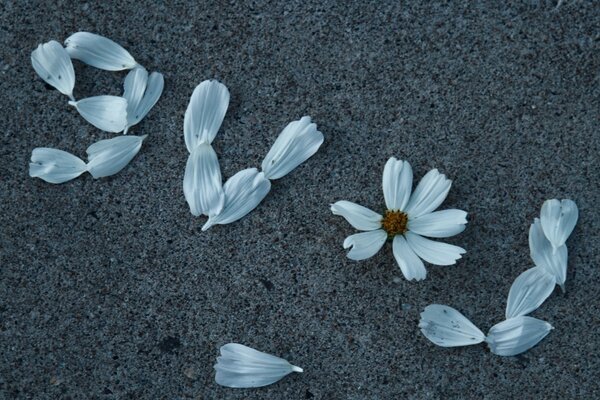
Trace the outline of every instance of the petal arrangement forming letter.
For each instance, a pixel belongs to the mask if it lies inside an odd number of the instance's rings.
[[[86,98],[78,101],[70,101],[69,104],[75,107],[83,118],[99,129],[104,131],[117,133],[123,131],[127,124],[127,100],[123,97],[103,95],[104,96],[98,96]]]
[[[35,148],[32,153],[29,172],[31,177],[37,177],[47,182],[56,184],[68,181],[77,177],[86,171],[86,163],[79,158],[67,152],[61,150],[50,148]]]
[[[419,327],[424,336],[437,345],[444,347],[466,346],[480,343],[485,340],[485,335],[472,323],[463,315],[455,309],[444,305],[433,304],[426,307],[421,316]]]
[[[493,326],[490,330],[486,339],[491,351],[495,354],[502,356],[513,356],[527,351],[541,341],[554,328],[548,323],[541,320],[526,316],[518,316],[520,317],[511,318]]]
[[[188,151],[191,153],[198,144],[205,143],[210,144],[214,139],[221,125],[228,107],[230,95],[226,86],[219,82],[214,80],[207,80],[200,83],[194,90],[184,117],[184,138]]]
[[[524,272],[516,278],[510,289],[508,297],[506,311],[505,315],[507,319],[525,315],[530,313],[537,309],[550,295],[554,289],[556,282],[553,276],[540,267],[535,267]]]
[[[219,214],[223,208],[224,202],[224,193],[222,185],[222,179],[217,156],[210,144],[206,143],[197,145],[188,158],[183,184],[184,195],[190,207],[191,213],[196,216],[203,214],[210,217]]]
[[[541,224],[545,235],[551,243],[555,251],[561,246],[564,245],[574,228],[578,219],[578,209],[575,203],[571,200],[566,199],[561,201],[555,199],[544,201],[541,212]]]
[[[55,41],[50,41],[40,45],[32,52],[31,57],[32,65],[38,75],[46,82],[73,100],[73,90],[75,82],[75,75],[72,63],[69,55],[62,45]]]
[[[529,239],[530,253],[535,265],[544,269],[555,278],[556,282],[564,292],[565,288],[566,275],[567,271],[568,252],[567,248],[564,244],[558,248],[554,249],[549,241],[544,234],[540,220],[536,218],[530,227],[529,234]]]
[[[87,170],[95,179],[99,178],[109,176],[117,173],[125,167],[135,156],[139,151],[143,141],[147,135],[139,136],[123,135],[111,139],[98,141],[87,148],[88,160]]]
[[[134,58],[121,46],[108,38],[95,34],[87,32],[77,32],[65,40],[66,49],[72,59],[77,59],[87,64],[103,70],[114,71],[124,70],[133,68],[138,65]]]

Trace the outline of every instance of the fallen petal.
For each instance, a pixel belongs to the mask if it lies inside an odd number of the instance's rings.
[[[221,125],[228,107],[230,95],[226,86],[219,82],[214,80],[207,80],[200,83],[195,89],[191,97],[190,102],[186,110],[184,120],[184,139],[189,152],[191,153],[196,146],[202,143],[210,144],[214,139]]]
[[[503,356],[513,356],[527,351],[541,341],[553,328],[549,323],[532,317],[524,316],[513,317],[495,325],[491,328],[486,339],[492,353]]]
[[[515,280],[510,289],[508,297],[506,311],[505,315],[507,319],[528,314],[537,309],[550,295],[554,289],[556,282],[555,278],[544,269],[540,267],[536,267],[527,270],[518,276]]]
[[[541,212],[541,224],[545,235],[551,243],[554,249],[564,245],[574,228],[578,219],[578,209],[575,203],[571,200],[565,199],[560,201],[556,199],[544,201]]]
[[[436,304],[433,304],[426,307],[421,314],[421,319],[419,325],[424,336],[437,345],[444,347],[452,347],[472,345],[480,343],[485,340],[485,335],[477,327],[458,311],[448,306]]]
[[[32,152],[31,161],[29,165],[29,176],[36,177],[50,183],[62,183],[68,181],[77,177],[86,171],[86,165],[84,161],[77,157],[67,152],[61,150],[50,148],[35,148]]]
[[[124,168],[135,156],[139,151],[143,141],[147,135],[139,136],[124,135],[110,139],[98,141],[87,148],[88,160],[87,169],[94,178],[100,178],[116,174]]]
[[[87,32],[77,32],[65,40],[66,49],[70,57],[81,61],[87,64],[103,70],[114,71],[124,70],[133,68],[138,65],[134,58],[121,46],[108,38],[95,34]]]
[[[99,129],[104,131],[116,133],[124,130],[127,124],[127,102],[125,98],[116,96],[102,95],[104,96],[98,96],[86,98],[78,101],[70,101],[69,104],[75,107],[82,117]]]
[[[37,49],[32,52],[31,57],[32,65],[37,74],[46,82],[73,100],[73,90],[75,82],[75,75],[73,66],[69,55],[60,43],[54,41],[50,41],[46,43],[38,45]]]
[[[125,80],[124,91],[123,97],[127,100],[128,105],[127,110],[127,125],[124,132],[125,135],[129,128],[139,123],[148,113],[156,103],[161,96],[164,86],[164,80],[163,75],[157,72],[153,72],[149,77],[145,69],[139,67],[133,69],[127,76]]]
[[[203,214],[209,216],[214,216],[220,213],[223,208],[224,202],[224,194],[221,173],[217,155],[210,144],[204,143],[197,146],[192,152],[188,158],[183,183],[183,189],[185,197],[190,207],[191,213],[196,216]]]
[[[530,227],[529,234],[529,238],[530,254],[536,266],[543,268],[547,272],[554,276],[556,282],[564,292],[567,271],[568,251],[565,244],[555,249],[544,234],[540,220],[536,218]]]

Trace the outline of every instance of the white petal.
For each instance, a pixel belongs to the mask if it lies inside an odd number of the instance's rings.
[[[302,368],[297,367],[292,365],[284,359],[261,352],[240,344],[230,343],[220,347],[221,356],[217,358],[217,363],[214,367],[216,371],[216,382],[220,385],[235,388],[249,388],[266,386],[279,380],[292,372],[303,372]]]
[[[549,323],[541,320],[526,316],[521,316],[508,319],[492,327],[488,333],[486,340],[492,352],[498,355],[505,356],[513,356],[527,351],[541,341],[553,328]]]
[[[452,265],[456,264],[456,260],[460,259],[466,251],[460,247],[445,243],[434,241],[413,233],[409,231],[405,233],[405,237],[410,247],[419,257],[428,262],[435,265]]]
[[[68,96],[73,100],[73,91],[75,80],[75,74],[71,60],[67,52],[62,45],[55,41],[50,41],[40,45],[31,53],[31,59],[33,67],[38,75],[46,82],[64,94]]]
[[[363,260],[371,257],[379,251],[387,239],[387,233],[381,229],[372,231],[359,233],[350,236],[345,239],[343,245],[345,249],[351,248],[347,255],[347,257],[353,260]]]
[[[324,138],[322,133],[318,131],[315,123],[311,123],[311,118],[307,116],[303,116],[300,120],[289,123],[280,134],[264,159],[262,163],[262,169],[268,179],[273,180],[278,179],[286,175],[303,162],[312,156],[316,152],[323,142]]]
[[[452,347],[472,345],[480,343],[485,340],[485,334],[463,315],[452,307],[437,304],[433,304],[426,307],[421,316],[419,327],[424,336],[436,345],[444,347]]]
[[[140,149],[143,141],[147,135],[137,136],[124,135],[110,139],[98,141],[90,146],[86,151],[88,155],[88,160],[87,169],[94,178],[100,178],[116,174],[120,171],[133,159]]]
[[[184,121],[184,139],[189,152],[192,152],[197,145],[203,143],[211,144],[221,125],[228,107],[230,95],[226,86],[219,82],[214,80],[207,80],[200,83],[194,90],[185,114]]]
[[[79,158],[67,152],[61,150],[50,148],[35,148],[32,152],[29,173],[31,177],[37,177],[49,183],[62,183],[75,178],[86,171],[86,163]]]
[[[568,251],[566,245],[563,245],[554,250],[550,242],[544,234],[540,220],[536,218],[530,227],[529,234],[529,239],[530,253],[535,265],[544,269],[549,273],[554,276],[556,283],[560,285],[563,291],[565,290],[565,285],[567,269]]]
[[[127,102],[125,98],[116,96],[102,95],[104,96],[98,96],[86,98],[78,101],[70,101],[69,104],[75,107],[83,118],[99,129],[104,131],[117,133],[125,129],[127,122]]]
[[[162,74],[157,72],[151,72],[144,95],[138,105],[131,114],[128,110],[128,125],[131,126],[140,122],[154,106],[162,94],[164,86],[164,78]]]
[[[137,123],[134,118],[135,112],[146,90],[148,78],[148,72],[142,67],[138,67],[131,70],[127,75],[124,82],[124,91],[123,96],[127,101],[127,123],[129,127]]]
[[[220,214],[211,216],[202,228],[203,232],[216,224],[227,224],[239,220],[255,208],[262,201],[269,191],[271,186],[270,182],[264,175],[255,168],[251,168],[240,171],[226,181],[224,186],[225,200],[224,206]]]
[[[565,199],[561,201],[554,199],[545,201],[542,207],[541,214],[541,224],[545,235],[551,243],[554,249],[564,245],[574,228],[578,219],[578,209],[575,203],[571,200]]]
[[[452,181],[446,178],[444,174],[440,174],[436,168],[428,172],[421,180],[417,186],[410,199],[405,211],[412,219],[433,211],[440,206],[447,196],[451,186]]]
[[[411,166],[408,161],[397,160],[394,156],[387,161],[387,162],[384,168],[383,177],[383,189],[386,206],[390,210],[404,210],[407,205],[411,195],[413,175]]]
[[[466,215],[468,214],[464,211],[455,209],[449,209],[425,214],[417,218],[409,219],[409,230],[420,235],[436,238],[441,238],[450,237],[462,232],[465,228],[467,223]]]
[[[138,64],[132,56],[120,45],[109,39],[99,35],[87,32],[77,32],[65,40],[65,44],[67,51],[72,59],[77,59],[87,64],[103,70],[116,71],[134,68]]]
[[[528,314],[532,312],[538,308],[552,292],[556,283],[555,278],[540,267],[536,267],[528,270],[519,275],[511,286],[508,297],[506,311],[505,315],[507,319]]]
[[[222,179],[219,165],[217,155],[210,144],[204,143],[197,146],[190,155],[187,162],[183,184],[184,195],[190,207],[191,213],[196,216],[203,214],[210,217],[219,214],[223,208],[225,198],[222,183]]]
[[[409,281],[414,279],[418,281],[426,278],[426,270],[421,260],[414,252],[403,237],[400,235],[396,235],[393,240],[393,253],[396,260],[399,265],[404,276]]]
[[[381,215],[367,208],[352,202],[342,200],[330,205],[332,213],[335,215],[343,216],[354,228],[364,231],[370,231],[380,229],[382,217]]]

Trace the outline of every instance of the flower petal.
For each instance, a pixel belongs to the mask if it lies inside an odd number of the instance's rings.
[[[370,231],[380,229],[382,217],[381,215],[367,208],[352,202],[342,200],[330,205],[332,213],[343,217],[356,229],[364,231]]]
[[[426,278],[426,270],[421,260],[414,252],[408,244],[404,237],[400,235],[395,235],[393,242],[393,253],[396,260],[399,265],[404,276],[409,281],[414,279],[418,281]]]
[[[568,251],[566,245],[563,245],[554,250],[551,244],[544,234],[540,220],[536,218],[530,227],[529,234],[529,239],[530,253],[535,265],[544,269],[549,273],[554,276],[556,283],[560,285],[561,289],[565,292],[565,285],[567,269]]]
[[[449,306],[433,304],[426,307],[424,311],[420,314],[421,318],[419,323],[419,327],[424,336],[436,345],[444,347],[452,347],[472,345],[480,343],[485,340],[485,334],[463,315],[455,309]]]
[[[136,67],[129,72],[126,77],[124,83],[124,91],[123,96],[127,101],[127,123],[128,127],[135,124],[134,119],[135,112],[146,90],[148,78],[148,73],[144,67]]]
[[[88,159],[87,170],[95,179],[116,174],[120,171],[133,159],[140,149],[143,141],[147,135],[137,136],[123,135],[111,139],[98,141],[87,148]]]
[[[527,351],[541,341],[554,328],[548,323],[541,320],[526,316],[519,316],[517,317],[508,319],[500,323],[493,326],[490,330],[486,339],[492,353],[503,356],[513,356]]]
[[[131,115],[128,113],[128,126],[134,125],[140,122],[156,104],[162,94],[164,86],[164,78],[162,74],[157,72],[152,72],[149,77],[145,92],[140,102]]]
[[[79,158],[67,152],[61,150],[50,148],[35,148],[32,152],[29,173],[30,177],[36,177],[50,183],[62,183],[75,178],[86,171],[86,163]]]
[[[102,95],[104,96],[98,96],[86,98],[78,101],[70,101],[69,104],[75,107],[82,117],[99,129],[104,131],[117,133],[125,129],[127,122],[127,102],[125,98],[116,96]]]
[[[221,356],[217,358],[217,363],[214,367],[216,371],[216,382],[220,385],[235,388],[248,388],[265,386],[276,382],[292,372],[303,372],[302,368],[297,367],[292,365],[284,359],[261,352],[240,344],[230,343],[220,347]]]
[[[216,153],[210,145],[211,144],[203,143],[195,147],[188,159],[184,176],[183,187],[185,197],[190,207],[191,212],[195,217],[203,214],[210,217],[219,214],[223,208],[224,204],[224,194],[220,168]]]
[[[578,220],[578,209],[574,201],[566,199],[560,200],[554,199],[545,201],[542,207],[541,214],[541,224],[545,235],[551,243],[555,250],[564,244],[572,232]]]
[[[547,272],[542,267],[536,267],[527,270],[518,276],[510,288],[505,315],[507,319],[528,314],[537,309],[553,291],[556,283],[555,278]]]
[[[466,228],[467,220],[466,218],[467,214],[465,211],[454,209],[438,211],[425,214],[417,218],[411,219],[410,218],[408,226],[409,230],[420,235],[436,238],[441,238],[450,237],[462,232]]]
[[[324,141],[323,134],[317,130],[316,124],[311,122],[310,116],[304,116],[300,120],[289,123],[280,134],[264,159],[262,163],[262,169],[268,179],[273,180],[278,179],[286,175],[303,162],[315,154],[318,149]]]
[[[103,70],[116,71],[134,68],[138,64],[132,56],[122,47],[113,41],[105,37],[95,34],[87,32],[77,32],[65,40],[66,49],[72,59],[77,59],[87,64]]]
[[[409,231],[405,233],[405,237],[410,247],[419,257],[428,262],[435,265],[452,265],[456,264],[456,260],[460,259],[466,251],[460,247],[445,243],[434,241],[413,233]]]
[[[255,168],[251,168],[240,171],[226,181],[224,186],[225,200],[223,208],[219,214],[210,216],[208,220],[202,228],[203,232],[216,224],[227,224],[239,220],[255,208],[262,201],[269,191],[271,186],[270,182],[264,175]]]
[[[219,82],[214,80],[207,80],[200,83],[194,90],[185,114],[184,121],[184,139],[189,152],[191,153],[198,144],[205,143],[211,144],[221,125],[228,107],[230,95],[226,86]]]
[[[347,255],[347,257],[353,260],[363,260],[371,257],[379,251],[387,239],[387,233],[381,229],[360,233],[349,236],[344,240],[343,247],[346,249],[351,248]]]
[[[32,52],[31,59],[32,65],[38,75],[46,82],[64,94],[68,96],[73,100],[73,90],[75,82],[75,75],[73,65],[67,52],[60,43],[54,41],[50,41],[46,43],[38,45],[37,49]]]
[[[437,169],[433,169],[426,174],[421,180],[412,194],[405,211],[411,219],[416,218],[427,213],[431,212],[440,206],[447,196],[451,186],[452,181],[446,178],[444,174],[440,174]]]
[[[383,190],[386,206],[388,210],[404,210],[407,205],[411,195],[413,175],[411,166],[408,161],[397,160],[394,156],[387,161],[387,162],[384,168],[383,177]]]

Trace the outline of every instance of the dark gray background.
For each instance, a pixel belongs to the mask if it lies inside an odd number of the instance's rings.
[[[584,398],[599,398],[600,312],[599,196],[599,121],[600,13],[598,3],[567,0],[556,10],[554,1],[418,3],[308,2],[173,2],[168,7],[144,2],[63,2],[3,1],[0,5],[0,56],[1,136],[0,393],[2,398],[195,399],[313,399]],[[118,176],[94,181],[88,174],[61,186],[28,177],[28,160],[34,146],[58,147],[82,156],[92,142],[113,136],[86,124],[60,93],[45,86],[30,65],[30,52],[41,42],[64,39],[80,29],[101,33],[124,45],[142,65],[165,74],[166,88],[158,104],[131,133],[149,135],[139,155]],[[347,260],[341,242],[354,228],[329,212],[328,204],[344,198],[382,210],[381,172],[390,155],[411,161],[417,179],[435,166],[455,181],[443,208],[460,208],[470,212],[467,231],[449,241],[468,249],[456,267],[428,266],[428,279],[418,283],[404,281],[388,246],[373,258],[359,263]],[[183,139],[183,115],[194,87],[208,77],[221,80],[231,91],[231,105],[214,144],[225,179],[245,167],[258,166],[281,129],[291,121],[310,114],[326,138],[319,152],[290,175],[276,182],[266,200],[251,214],[236,223],[200,232],[204,219],[191,216],[181,189],[187,153]],[[580,208],[580,221],[568,243],[570,255],[566,295],[558,291],[533,315],[554,324],[555,330],[539,345],[522,356],[507,358],[492,355],[484,345],[455,349],[434,347],[416,329],[421,309],[433,302],[448,304],[460,310],[484,331],[502,319],[509,286],[519,273],[532,266],[527,243],[528,228],[546,198],[573,198]],[[233,340],[286,358],[306,370],[260,390],[233,390],[215,385],[213,367],[219,346]],[[121,93],[125,73],[104,72],[76,63],[76,97]]]

